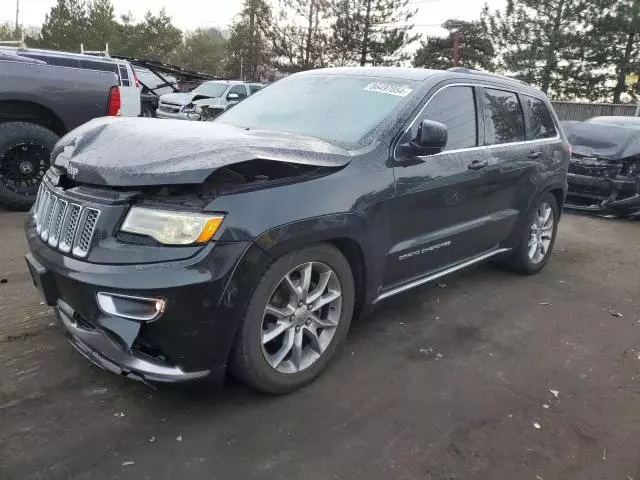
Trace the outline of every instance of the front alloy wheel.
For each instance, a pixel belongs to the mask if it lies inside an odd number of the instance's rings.
[[[238,378],[253,387],[266,393],[281,394],[295,391],[313,380],[327,365],[338,348],[344,341],[349,328],[354,308],[355,290],[353,275],[349,263],[340,251],[333,245],[321,243],[299,249],[282,255],[264,271],[249,298],[230,357],[231,372]]]
[[[291,270],[281,279],[264,311],[262,326],[262,343],[263,353],[268,363],[279,372],[287,374],[303,371],[319,359],[331,342],[339,322],[342,309],[341,288],[339,280],[333,270],[322,262],[307,262]]]

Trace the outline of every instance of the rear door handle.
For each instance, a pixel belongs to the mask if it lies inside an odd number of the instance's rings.
[[[468,166],[468,168],[474,170],[478,170],[487,167],[489,164],[489,162],[485,160],[483,161],[477,160],[473,160]]]
[[[542,152],[540,151],[532,151],[528,154],[528,158],[532,159],[536,159],[542,157]]]

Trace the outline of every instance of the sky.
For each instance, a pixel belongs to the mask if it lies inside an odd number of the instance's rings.
[[[225,28],[233,19],[234,15],[238,13],[242,0],[112,0],[117,15],[130,12],[137,18],[142,18],[146,11],[150,10],[156,14],[163,6],[173,20],[174,24],[183,30],[194,30],[195,28],[215,26]],[[416,25],[415,31],[424,35],[443,34],[443,30],[437,26],[450,18],[457,18],[463,20],[477,20],[485,1],[493,8],[502,8],[507,0],[410,0],[410,6],[419,10],[418,14],[411,21]],[[56,4],[56,0],[0,0],[0,22],[15,22],[16,1],[20,1],[20,23],[26,26],[41,26],[52,6]]]

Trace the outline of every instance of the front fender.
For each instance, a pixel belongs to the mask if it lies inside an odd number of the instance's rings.
[[[383,262],[376,262],[375,258],[384,258],[384,253],[380,247],[386,243],[382,240],[388,232],[376,232],[363,216],[352,213],[341,213],[305,219],[273,228],[260,235],[255,242],[261,248],[273,259],[280,257],[288,252],[308,245],[325,242],[333,244],[340,249],[350,263],[356,282],[361,281],[359,302],[367,304],[376,296],[376,285],[380,284],[384,273]]]

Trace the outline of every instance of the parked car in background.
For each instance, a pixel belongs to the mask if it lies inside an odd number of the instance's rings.
[[[499,259],[512,270],[530,275],[542,270],[550,257],[564,200],[569,148],[546,96],[537,89],[507,78],[461,69],[447,71],[372,67],[311,70],[284,78],[209,122],[149,121],[142,119],[95,119],[61,140],[52,155],[53,161],[25,226],[30,252],[27,259],[33,277],[76,349],[104,369],[141,381],[173,382],[222,377],[227,367],[243,381],[261,391],[280,394],[300,388],[321,373],[345,339],[353,314],[385,299],[489,259]],[[239,85],[207,84],[218,98]]]
[[[640,117],[605,116],[592,118],[583,122],[562,122],[563,128],[573,149],[568,178],[569,187],[567,207],[582,211],[600,214],[635,217],[640,216]]]
[[[15,209],[27,209],[35,200],[39,183],[49,165],[49,158],[53,146],[60,137],[76,127],[94,118],[104,116],[138,116],[140,112],[140,95],[133,70],[128,62],[86,55],[44,50],[0,47],[0,203]]]
[[[198,86],[203,82],[218,79],[209,73],[187,69],[155,60],[117,55],[112,55],[117,58],[129,61],[136,71],[141,88],[142,116],[155,118],[160,96],[171,93],[189,92]]]
[[[191,92],[187,93],[172,93],[161,96],[156,114],[158,118],[188,120],[193,119],[190,114],[196,113],[196,108],[205,106],[219,114],[231,106],[243,100],[259,89],[257,84],[250,84],[240,81],[216,80],[203,83]]]

